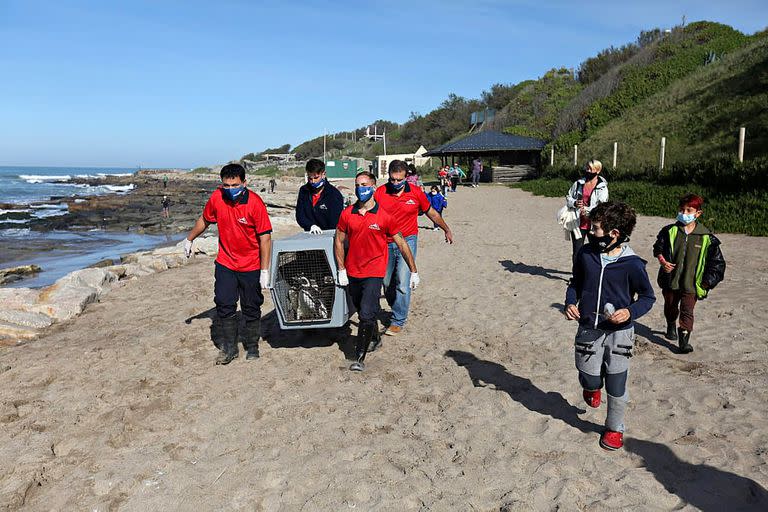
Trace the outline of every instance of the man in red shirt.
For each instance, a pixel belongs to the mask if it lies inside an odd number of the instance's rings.
[[[244,345],[247,353],[246,360],[259,358],[258,345],[260,330],[261,306],[264,300],[262,288],[268,288],[272,226],[264,203],[256,193],[246,188],[245,170],[240,164],[227,164],[220,172],[222,186],[213,192],[204,208],[203,213],[189,233],[185,242],[185,252],[188,258],[192,255],[192,241],[205,231],[210,224],[216,223],[219,231],[219,249],[215,264],[214,301],[216,305],[217,316],[212,331],[214,343],[220,351],[215,364],[227,365],[238,356],[237,336],[238,324],[236,313],[238,298],[245,321]]]
[[[334,249],[338,270],[338,285],[349,287],[349,294],[358,313],[359,323],[356,344],[356,361],[350,366],[350,370],[361,371],[365,368],[363,362],[370,343],[372,351],[379,345],[380,339],[376,318],[379,311],[379,299],[383,278],[387,268],[388,252],[388,239],[391,238],[401,253],[410,271],[409,289],[418,286],[419,278],[413,256],[407,244],[397,229],[395,219],[381,208],[374,199],[374,191],[376,187],[376,178],[371,172],[362,172],[357,175],[355,182],[355,193],[358,201],[344,210],[341,215],[336,230]],[[348,242],[348,252],[345,253],[345,242]]]
[[[412,187],[406,182],[407,164],[399,160],[393,160],[388,168],[389,178],[387,185],[376,190],[375,197],[376,202],[395,219],[396,229],[403,237],[415,259],[417,252],[418,218],[420,212],[424,212],[426,216],[444,231],[446,242],[453,243],[452,232],[441,216],[433,209],[426,195],[420,188]],[[410,271],[398,246],[390,238],[388,264],[383,283],[387,301],[392,310],[392,318],[385,334],[394,335],[400,333],[407,319],[410,302],[411,289],[408,285],[410,277]]]

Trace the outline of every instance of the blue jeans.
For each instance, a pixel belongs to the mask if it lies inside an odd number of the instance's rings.
[[[410,277],[411,273],[396,243],[392,242],[388,244],[388,261],[387,268],[383,283],[385,297],[392,311],[391,325],[403,327],[407,319],[409,309],[411,292],[410,285]],[[417,249],[417,235],[405,236],[405,240],[409,247],[415,260]]]

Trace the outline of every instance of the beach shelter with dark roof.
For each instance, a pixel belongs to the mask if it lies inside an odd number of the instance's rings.
[[[492,161],[495,166],[501,169],[525,168],[527,174],[534,173],[539,169],[541,161],[541,152],[546,144],[544,140],[536,138],[515,135],[494,131],[482,131],[443,145],[428,152],[423,156],[431,156],[440,157],[444,165],[462,160],[468,163],[476,157],[480,157],[486,166]],[[496,181],[492,174],[484,172],[483,181]]]

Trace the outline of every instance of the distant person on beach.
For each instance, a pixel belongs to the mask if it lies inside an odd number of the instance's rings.
[[[418,179],[417,175],[417,171],[415,165],[410,162],[407,166],[408,170],[406,176],[406,181],[413,186],[415,186]]]
[[[163,214],[163,218],[167,218],[166,219],[170,217],[170,208],[171,202],[170,197],[169,199],[167,195],[164,195],[162,200],[161,202]]]
[[[690,344],[690,337],[694,323],[694,308],[698,300],[706,298],[710,290],[723,280],[726,267],[726,263],[720,248],[720,240],[698,220],[702,213],[704,198],[694,194],[687,194],[680,198],[676,222],[662,228],[653,247],[653,253],[659,262],[658,284],[662,289],[664,300],[664,312],[667,324],[666,338],[673,341],[677,339],[680,352],[685,353],[693,352],[693,348]],[[679,316],[679,325],[676,329]]]
[[[483,164],[481,158],[475,158],[472,162],[472,187],[477,188],[480,181],[480,177],[483,170]]]
[[[163,177],[163,187],[164,189],[167,188],[168,181],[168,177],[169,176],[165,175]]]
[[[586,242],[586,238],[590,230],[590,221],[589,214],[598,204],[608,201],[608,192],[607,181],[600,176],[602,165],[600,161],[594,159],[587,162],[584,167],[584,176],[573,183],[566,198],[567,207],[578,211],[580,217],[579,228],[581,237],[577,237],[575,233],[571,233],[572,249],[572,257],[574,261],[579,250]]]
[[[590,407],[597,408],[601,405],[601,388],[605,385],[607,396],[607,415],[604,430],[600,438],[600,446],[608,450],[615,450],[623,447],[624,417],[628,402],[627,379],[634,340],[634,322],[651,309],[655,301],[654,293],[645,269],[646,262],[634,253],[627,243],[636,223],[636,213],[625,203],[604,202],[590,212],[591,227],[589,242],[579,252],[573,266],[573,276],[567,289],[564,314],[568,320],[579,320],[575,341],[575,359],[584,400]]]
[[[430,203],[433,209],[442,217],[442,213],[448,204],[446,197],[440,193],[439,189],[435,184],[431,188],[429,198]],[[433,230],[436,231],[440,229],[437,223],[433,223]]]
[[[349,294],[358,313],[359,323],[355,351],[355,362],[350,366],[350,370],[361,372],[364,368],[364,360],[367,352],[375,350],[381,342],[381,338],[376,319],[379,312],[379,300],[383,279],[387,269],[388,251],[388,239],[391,239],[398,248],[410,270],[409,289],[414,289],[420,284],[414,258],[408,245],[400,233],[395,218],[378,205],[373,195],[376,187],[376,178],[372,173],[363,172],[358,174],[355,180],[355,194],[358,202],[342,211],[336,231],[334,243],[334,251],[338,269],[338,285],[348,287]],[[348,250],[345,254],[345,242],[348,242]]]
[[[453,243],[452,232],[441,216],[433,209],[425,193],[420,189],[411,186],[406,182],[407,164],[400,160],[393,160],[389,165],[388,171],[389,177],[387,185],[376,189],[375,202],[395,219],[397,230],[406,241],[415,259],[417,254],[418,226],[418,217],[420,212],[424,212],[430,220],[438,225],[445,233],[446,242]],[[410,302],[411,289],[409,285],[410,279],[410,271],[405,258],[397,243],[390,236],[389,241],[389,255],[383,283],[386,299],[392,310],[391,322],[384,334],[395,335],[401,332],[407,320]]]
[[[214,344],[221,350],[216,360],[216,365],[226,365],[238,357],[238,320],[236,313],[238,299],[245,322],[245,332],[242,336],[246,353],[246,361],[259,358],[258,344],[260,333],[261,307],[264,301],[262,290],[268,288],[270,274],[269,270],[272,244],[271,237],[272,227],[265,204],[258,194],[248,189],[246,183],[245,169],[239,163],[225,165],[220,172],[222,184],[209,198],[200,217],[186,238],[184,249],[187,257],[191,257],[194,239],[203,233],[211,223],[217,224],[219,236],[219,249],[215,264],[214,300],[217,314],[212,331]]]
[[[320,159],[310,159],[306,165],[307,182],[299,190],[295,215],[298,223],[304,230],[314,234],[319,234],[324,230],[335,229],[340,215],[344,207],[344,198],[340,191],[327,181],[325,165]]]
[[[449,186],[449,178],[448,174],[449,166],[442,166],[438,171],[438,178],[440,185],[442,194],[445,195],[447,194]]]
[[[451,190],[452,192],[456,192],[456,189],[462,177],[466,177],[463,171],[458,164],[453,164],[449,169],[448,175],[450,180]]]
[[[270,193],[274,193],[276,188],[277,183],[275,179],[273,178],[271,178],[269,182],[269,191]]]

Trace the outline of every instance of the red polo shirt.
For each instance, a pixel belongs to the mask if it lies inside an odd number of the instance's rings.
[[[374,196],[377,203],[388,213],[394,218],[396,227],[395,232],[400,232],[404,237],[418,234],[418,216],[420,212],[427,212],[431,206],[429,200],[424,192],[419,187],[413,187],[406,183],[400,196],[396,195],[389,184],[377,188]],[[391,236],[387,242],[392,241]]]
[[[234,202],[223,197],[222,189],[217,189],[210,197],[203,210],[203,218],[208,222],[217,224],[219,233],[219,250],[216,262],[231,270],[239,272],[253,271],[261,268],[258,236],[272,232],[272,226],[265,206],[262,200],[254,191],[244,190],[239,199]]]
[[[345,260],[345,264],[348,275],[355,278],[384,277],[386,272],[388,253],[387,239],[399,232],[395,228],[393,217],[386,212],[377,204],[363,215],[359,211],[357,204],[348,207],[341,213],[337,227],[338,231],[346,233],[349,243],[349,247]]]

